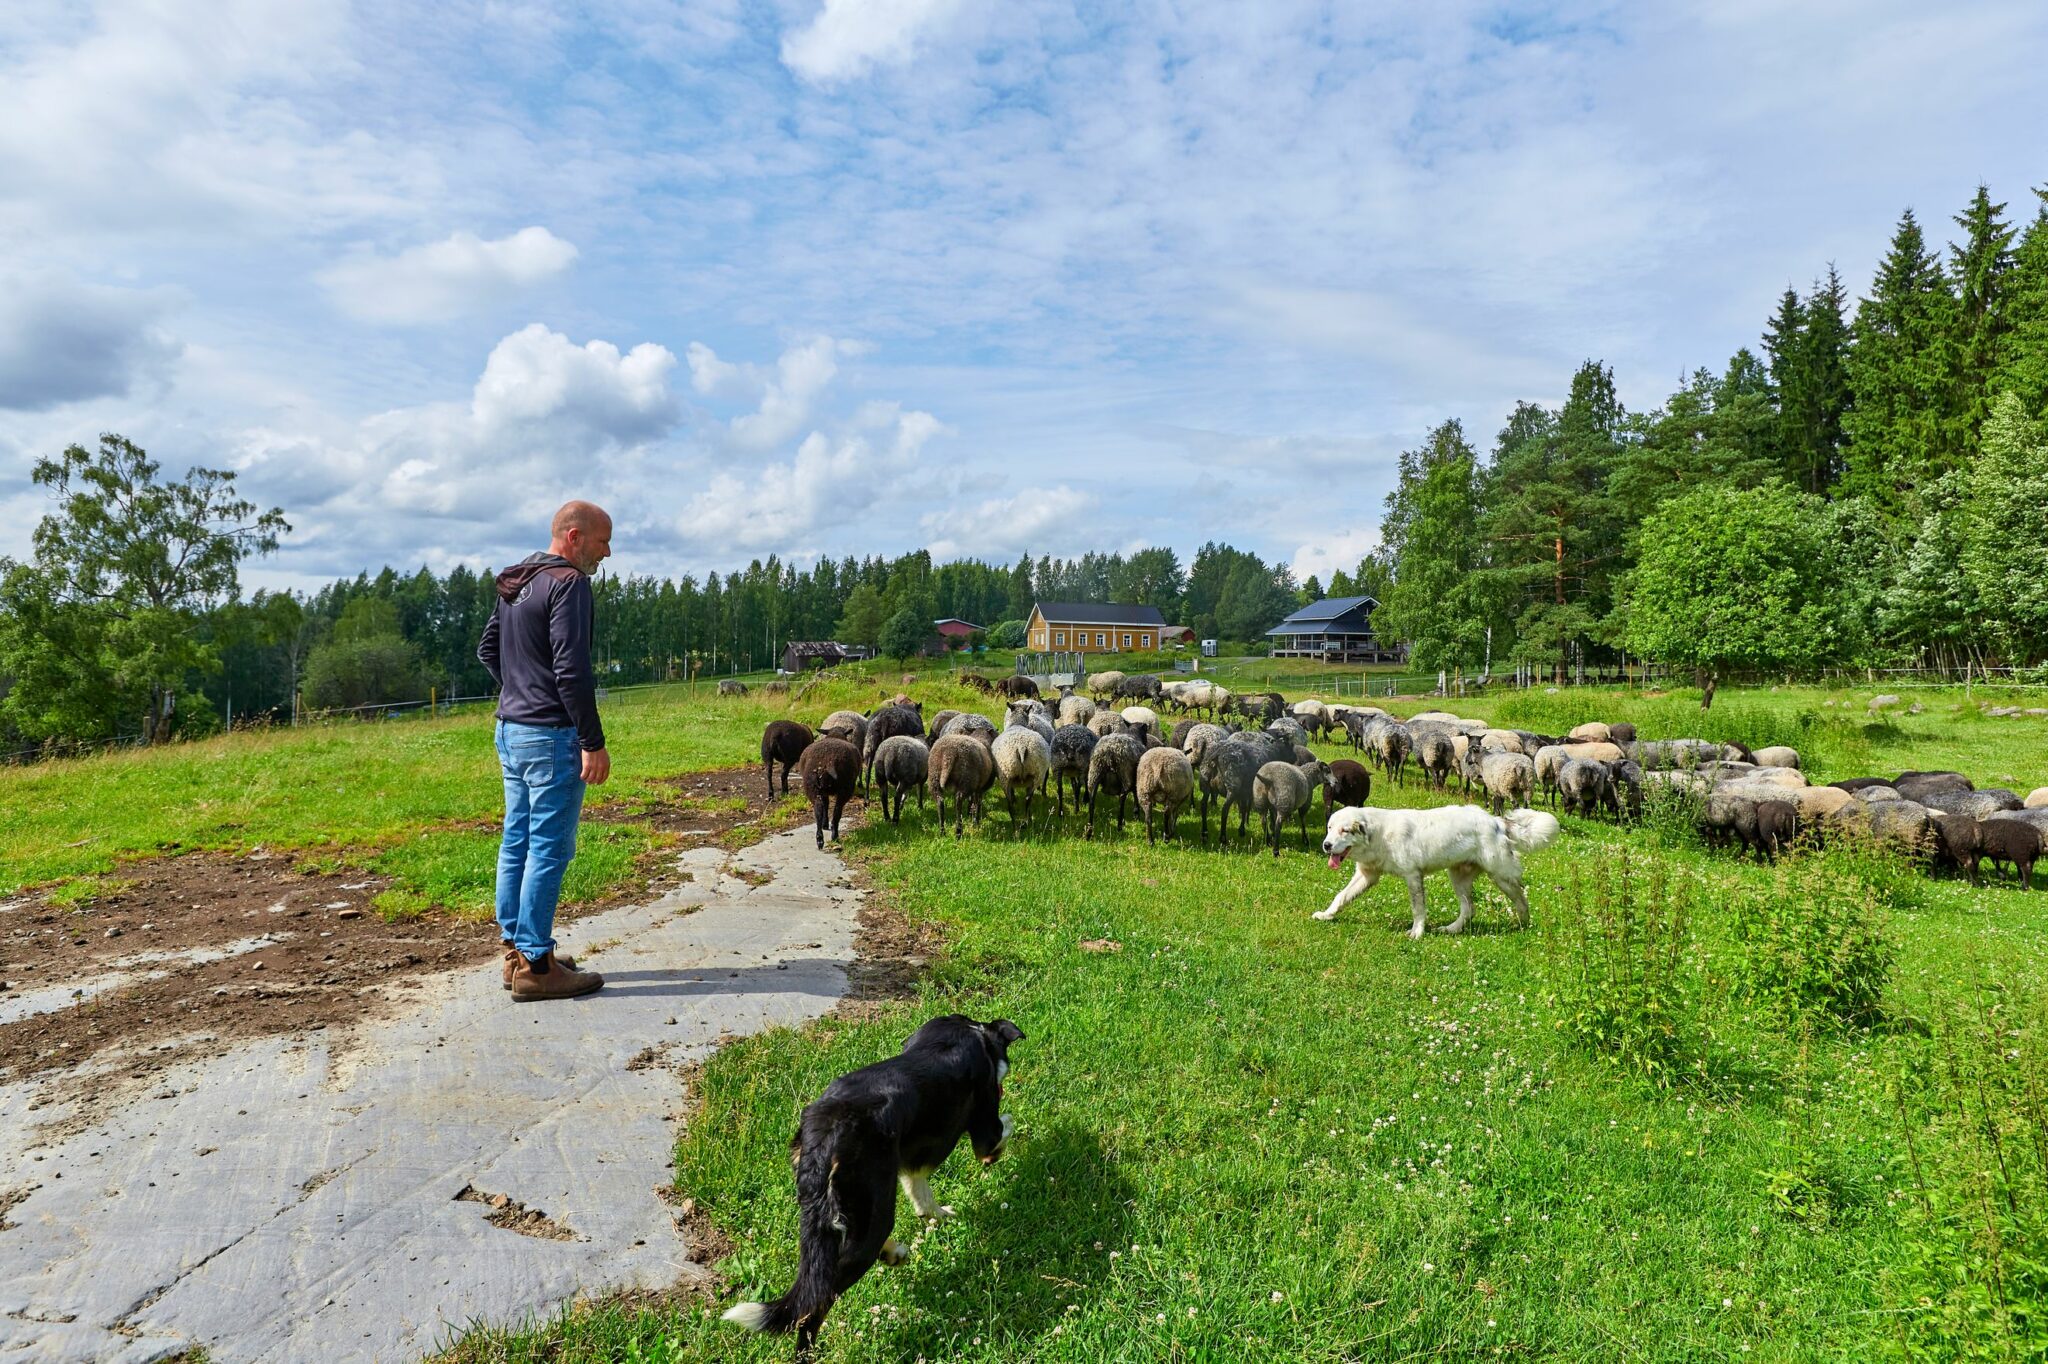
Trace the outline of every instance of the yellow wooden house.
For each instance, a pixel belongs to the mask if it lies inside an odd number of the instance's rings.
[[[1125,652],[1150,652],[1159,649],[1162,632],[1169,627],[1161,612],[1155,607],[1119,604],[1043,602],[1035,605],[1027,622],[1026,648],[1041,652],[1108,653]]]

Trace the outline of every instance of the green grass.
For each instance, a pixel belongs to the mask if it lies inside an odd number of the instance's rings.
[[[935,837],[911,809],[905,826],[862,829],[849,850],[907,916],[940,926],[951,945],[909,1002],[734,1043],[704,1069],[676,1175],[736,1245],[721,1270],[746,1297],[786,1288],[797,1250],[786,1145],[798,1111],[832,1076],[892,1053],[920,1019],[953,1009],[1021,1024],[1006,1105],[1019,1123],[1014,1149],[991,1170],[957,1156],[934,1181],[961,1217],[928,1230],[901,1220],[917,1251],[903,1269],[874,1271],[833,1313],[823,1360],[1389,1359],[1418,1357],[1694,1358],[2040,1357],[2043,1243],[2037,1166],[2048,1020],[2048,899],[2004,888],[1977,889],[1843,850],[1779,873],[1702,849],[1682,826],[1633,831],[1569,820],[1565,839],[1531,859],[1532,930],[1511,932],[1491,891],[1472,935],[1408,944],[1399,887],[1384,884],[1330,925],[1310,920],[1343,877],[1289,845],[1284,857],[1147,843],[1134,831],[1081,843],[1077,824],[1019,839],[999,812],[970,840]],[[489,882],[498,794],[484,716],[258,736],[0,774],[0,862],[10,887],[74,876],[65,894],[86,897],[129,856],[164,846],[290,846],[392,874],[388,912],[442,905],[474,913]],[[1726,692],[1704,716],[1683,696],[1530,693],[1453,704],[1458,711],[1553,730],[1585,718],[1634,719],[1649,733],[1794,741],[1817,777],[1950,766],[2024,791],[2048,778],[2048,728],[2036,719],[1985,720],[1956,692],[1926,694],[1924,714],[1869,722],[1854,691]],[[1601,936],[1585,890],[1623,850],[1691,897],[1677,960],[1686,1073],[1631,1073],[1580,1041],[1572,992]],[[622,807],[648,799],[674,773],[752,759],[763,720],[873,704],[879,684],[849,677],[822,684],[803,702],[642,691],[607,706]],[[1863,1029],[1769,1006],[1755,993],[1764,910],[1784,924],[1820,895],[1837,915],[1874,907],[1895,953],[1882,1026]],[[784,1360],[789,1344],[744,1337],[692,1302],[655,1309],[601,1305],[520,1331],[473,1331],[453,1348],[456,1360]],[[627,875],[652,833],[631,823],[586,827],[575,895],[598,895]],[[920,687],[930,709],[970,699],[952,689]],[[1414,783],[1373,803],[1429,803]]]
[[[749,1339],[716,1320],[716,1307],[787,1288],[797,1251],[787,1144],[798,1112],[833,1076],[892,1053],[921,1018],[956,1010],[1020,1023],[1006,1105],[1019,1124],[1013,1152],[987,1172],[957,1155],[934,1181],[960,1218],[926,1231],[903,1209],[897,1234],[919,1240],[908,1266],[872,1272],[833,1312],[822,1360],[1381,1359],[1443,1357],[1866,1359],[1913,1348],[1947,1358],[1975,1338],[1994,1358],[2008,1317],[1945,1334],[1911,1306],[1951,1270],[1989,1292],[1967,1215],[1917,1226],[1916,1165],[1970,1208],[1986,1163],[1931,1076],[1966,1052],[1946,1021],[1986,981],[2013,1002],[2048,1000],[2048,916],[2040,896],[1952,883],[1848,850],[1811,857],[1797,874],[1759,868],[1692,842],[1571,819],[1562,842],[1531,859],[1534,929],[1506,932],[1505,904],[1491,892],[1472,935],[1407,943],[1405,896],[1384,884],[1331,925],[1311,921],[1343,875],[1290,847],[1282,859],[1117,838],[1013,837],[1002,815],[960,845],[916,825],[862,830],[853,853],[912,919],[941,924],[953,945],[911,1001],[860,1023],[835,1020],[734,1043],[705,1068],[696,1116],[677,1150],[677,1184],[708,1209],[738,1248],[721,1266],[735,1290],[714,1307],[582,1311],[518,1332],[472,1332],[455,1360],[782,1360],[788,1342]],[[1624,850],[1693,895],[1682,965],[1690,1000],[1680,1024],[1703,1059],[1699,1075],[1652,1084],[1575,1045],[1562,1001],[1587,933],[1572,890]],[[1746,992],[1744,914],[1765,903],[1788,915],[1817,893],[1878,909],[1898,958],[1879,1029],[1787,1021]],[[1861,737],[1873,762],[1936,766],[1937,724],[1961,725],[1966,746],[2041,771],[2033,728],[1948,714]],[[1802,698],[1763,695],[1753,705],[1795,715]],[[1113,955],[1078,948],[1097,937],[1123,944]],[[1395,803],[1429,803],[1412,783]]]

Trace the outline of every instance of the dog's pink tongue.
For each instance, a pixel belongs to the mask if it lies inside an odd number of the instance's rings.
[[[1333,854],[1328,857],[1328,866],[1332,869],[1340,868],[1342,861],[1341,855]]]

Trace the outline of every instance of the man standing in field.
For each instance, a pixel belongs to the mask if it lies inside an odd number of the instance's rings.
[[[505,823],[496,881],[496,913],[504,948],[503,981],[518,1002],[573,997],[599,990],[604,979],[554,952],[553,924],[563,875],[574,853],[575,835],[586,786],[605,783],[610,765],[598,712],[590,652],[593,600],[589,576],[610,553],[611,518],[593,503],[571,500],[552,517],[550,548],[502,571],[495,580],[499,599],[478,648],[478,657],[500,686],[495,739],[505,786]]]

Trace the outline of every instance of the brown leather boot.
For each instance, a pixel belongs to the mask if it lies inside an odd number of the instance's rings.
[[[514,1001],[525,1002],[581,996],[598,990],[604,983],[600,973],[576,969],[550,951],[537,959],[527,959],[522,955],[513,975],[511,993]]]
[[[520,955],[511,940],[501,940],[503,955],[502,988],[511,990],[513,978],[521,959]],[[576,969],[573,959],[567,956],[557,955],[555,959],[561,966],[572,970]]]

